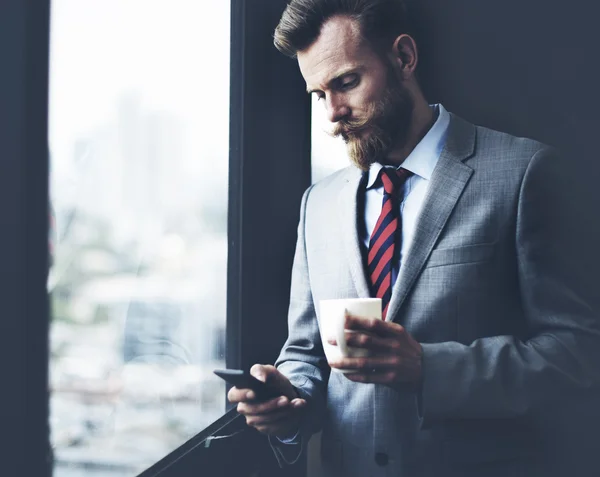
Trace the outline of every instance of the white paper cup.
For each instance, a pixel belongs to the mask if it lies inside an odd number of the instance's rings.
[[[361,357],[369,355],[369,350],[362,348],[349,347],[346,342],[344,326],[346,312],[352,315],[364,318],[382,318],[382,306],[380,298],[348,298],[346,299],[340,299],[320,300],[319,305],[319,325],[324,352],[328,361],[342,357]],[[345,373],[351,372],[351,370],[332,368],[333,370]],[[336,339],[337,347],[328,343],[328,339]]]

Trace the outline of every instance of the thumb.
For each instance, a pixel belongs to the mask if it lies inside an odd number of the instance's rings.
[[[264,365],[256,364],[251,368],[250,373],[259,380],[265,383],[270,387],[279,391],[291,400],[297,397],[297,394],[289,379],[280,372],[273,365]]]
[[[251,367],[250,372],[251,375],[260,381],[266,383],[268,376],[271,372],[269,368],[273,368],[273,366],[256,364]]]

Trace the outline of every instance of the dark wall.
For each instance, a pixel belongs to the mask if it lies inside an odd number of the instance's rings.
[[[600,3],[588,0],[495,0],[409,0],[418,27],[416,33],[420,43],[424,82],[430,100],[442,100],[450,110],[474,122],[518,135],[531,137],[567,150],[595,157],[595,137],[600,127],[598,86],[600,82],[598,19]]]

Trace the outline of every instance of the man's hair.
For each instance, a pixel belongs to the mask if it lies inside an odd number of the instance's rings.
[[[363,38],[368,41],[373,48],[381,52],[390,48],[394,39],[404,33],[409,33],[406,8],[403,0],[291,0],[284,12],[274,34],[274,44],[279,51],[290,57],[296,57],[297,53],[307,48],[316,41],[325,22],[335,16],[346,16],[357,21],[360,26],[360,31]]]

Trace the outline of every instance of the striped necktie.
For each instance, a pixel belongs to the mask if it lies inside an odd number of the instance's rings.
[[[370,238],[368,257],[368,267],[372,296],[382,299],[382,318],[386,318],[392,291],[393,264],[395,259],[397,260],[401,246],[401,219],[399,211],[400,198],[403,197],[403,188],[406,181],[412,174],[409,170],[401,168],[397,170],[382,168],[379,175],[384,187],[382,210]]]

